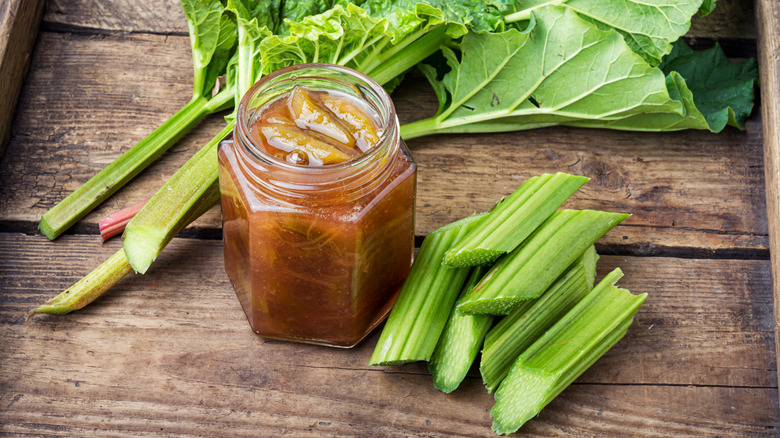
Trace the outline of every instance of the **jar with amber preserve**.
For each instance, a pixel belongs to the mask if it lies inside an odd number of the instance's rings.
[[[413,253],[416,167],[399,135],[399,126],[392,101],[384,89],[368,77],[348,68],[324,64],[307,64],[284,69],[263,78],[249,90],[239,105],[233,139],[219,144],[219,162],[226,271],[253,330],[263,337],[341,347],[354,346],[377,326],[388,313],[409,270]]]

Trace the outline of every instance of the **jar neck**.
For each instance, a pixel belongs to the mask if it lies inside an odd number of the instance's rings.
[[[283,69],[264,77],[250,89],[239,104],[234,131],[234,138],[237,163],[245,177],[270,197],[294,204],[301,203],[307,204],[357,200],[387,179],[399,154],[400,142],[400,130],[393,103],[386,91],[374,81],[359,72],[344,67],[325,64],[304,64]],[[251,128],[266,107],[278,99],[283,98],[298,84],[315,89],[334,90],[360,100],[376,113],[381,133],[378,142],[358,156],[342,163],[319,166],[310,166],[291,164],[277,159],[255,142],[256,137],[250,134]]]

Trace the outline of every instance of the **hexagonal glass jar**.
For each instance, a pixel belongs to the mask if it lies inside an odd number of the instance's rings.
[[[377,326],[388,313],[409,270],[413,253],[416,182],[416,166],[400,137],[398,122],[392,101],[384,89],[368,77],[348,68],[324,64],[305,64],[281,70],[263,78],[249,90],[239,105],[233,139],[221,142],[219,149],[219,164],[222,207],[225,265],[230,280],[253,330],[263,337],[341,347],[353,347]],[[297,84],[311,90],[337,92],[359,99],[376,113],[382,130],[378,143],[357,157],[343,163],[314,167],[292,164],[278,160],[253,141],[249,128],[272,101],[286,97]]]

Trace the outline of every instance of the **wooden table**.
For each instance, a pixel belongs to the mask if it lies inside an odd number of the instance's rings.
[[[0,433],[14,435],[170,435],[245,436],[310,435],[491,436],[489,410],[492,404],[475,369],[450,396],[435,391],[424,364],[379,369],[367,365],[377,333],[351,351],[265,340],[252,334],[223,270],[219,210],[214,209],[175,239],[146,275],[131,275],[90,307],[64,317],[40,316],[25,325],[26,311],[72,284],[120,247],[118,238],[101,246],[96,224],[105,214],[148,197],[202,144],[222,127],[220,117],[208,118],[141,176],[58,240],[50,242],[36,231],[39,216],[185,104],[190,93],[191,62],[185,21],[176,0],[49,0],[0,167]],[[639,133],[559,128],[495,135],[436,136],[408,142],[419,167],[416,234],[420,237],[445,223],[486,208],[529,177],[543,172],[568,171],[593,178],[566,206],[630,212],[634,215],[600,241],[600,276],[619,265],[626,274],[620,285],[650,295],[625,338],[520,432],[540,435],[773,436],[780,418],[762,154],[761,117],[757,110],[744,132],[729,128],[717,135],[703,132]],[[695,20],[690,40],[702,47],[719,40],[732,58],[756,55],[752,2],[720,0],[714,16]],[[434,96],[419,77],[410,77],[394,95],[403,123],[433,112]]]

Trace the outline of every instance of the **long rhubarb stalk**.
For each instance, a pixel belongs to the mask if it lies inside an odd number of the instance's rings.
[[[28,319],[38,313],[45,313],[63,315],[82,308],[102,295],[109,289],[132,271],[132,267],[125,256],[124,248],[118,251],[108,259],[76,283],[61,293],[40,306],[32,310],[28,315]],[[197,203],[193,204],[173,230],[174,235],[217,203],[219,196],[218,184],[213,184]]]
[[[212,96],[212,91],[218,75],[225,74],[227,65],[235,46],[236,38],[236,27],[226,14],[224,5],[218,0],[181,1],[187,21],[193,59],[194,77],[192,98],[185,106],[149,135],[119,157],[71,194],[44,214],[39,225],[41,232],[50,239],[54,239],[124,185],[155,160],[206,115],[225,109],[233,103],[235,91],[231,84]]]
[[[42,216],[39,226],[42,233],[48,238],[53,240],[96,207],[153,162],[206,115],[213,112],[214,105],[231,101],[233,94],[232,90],[226,90],[211,101],[199,96],[194,97],[188,104],[149,135],[119,157]]]
[[[199,210],[195,208],[198,204],[213,205],[219,200],[217,147],[219,142],[232,131],[233,126],[231,122],[191,159],[186,162],[154,195],[126,226],[124,236],[124,248],[126,257],[136,272],[145,273],[151,264],[167,244],[182,227],[182,223],[196,219],[190,217],[190,212]]]

